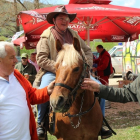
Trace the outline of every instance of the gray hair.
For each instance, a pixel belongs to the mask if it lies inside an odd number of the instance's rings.
[[[7,54],[5,47],[6,46],[8,46],[14,48],[14,47],[13,43],[2,41],[0,41],[0,58],[4,58]]]

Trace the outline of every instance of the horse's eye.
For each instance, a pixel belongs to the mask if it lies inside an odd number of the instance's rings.
[[[73,69],[73,72],[75,72],[79,71],[79,67],[77,67]]]

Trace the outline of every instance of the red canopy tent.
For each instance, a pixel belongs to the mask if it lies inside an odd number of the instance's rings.
[[[31,49],[36,48],[37,42],[39,41],[35,42],[33,41],[35,40],[33,40],[29,42],[27,40],[25,36],[21,36],[23,37],[20,37],[16,39],[13,41],[12,41],[15,46],[20,46],[20,50],[21,48],[22,50],[25,45],[26,49]]]
[[[12,41],[15,46],[23,46],[23,43],[26,42],[25,36],[21,36],[23,37],[20,37],[16,39],[13,41]]]
[[[108,0],[70,0],[69,4],[65,5],[68,12],[71,13],[77,13],[77,15],[76,19],[72,22],[71,22],[69,27],[77,31],[83,40],[88,40],[88,45],[90,40],[97,39],[101,39],[105,42],[122,42],[127,41],[128,37],[131,40],[129,41],[137,39],[140,32],[140,9],[127,7],[118,6],[109,4],[112,1]],[[54,9],[58,6],[54,6],[52,7],[48,7],[40,9],[37,9],[29,11],[23,11],[19,13],[17,17],[18,21],[18,23],[22,24],[24,31],[26,39],[27,37],[26,44],[27,45],[25,45],[27,49],[36,47],[37,42],[40,38],[40,36],[44,30],[51,26],[46,20],[46,17],[48,13],[54,11]],[[29,45],[32,43],[34,46]]]
[[[86,4],[90,3],[99,4],[108,4],[113,0],[70,0],[69,3],[70,4]]]

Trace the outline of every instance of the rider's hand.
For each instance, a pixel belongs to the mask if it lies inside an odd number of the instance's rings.
[[[94,67],[92,68],[93,72],[96,72],[98,70]]]

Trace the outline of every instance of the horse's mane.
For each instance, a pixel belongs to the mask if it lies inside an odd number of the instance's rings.
[[[78,62],[79,59],[82,60],[82,55],[81,57],[80,53],[77,52],[74,47],[73,44],[64,44],[62,47],[61,51],[59,51],[57,58],[56,63],[62,63],[62,65],[67,66],[72,66],[74,64],[78,64],[79,60]]]

